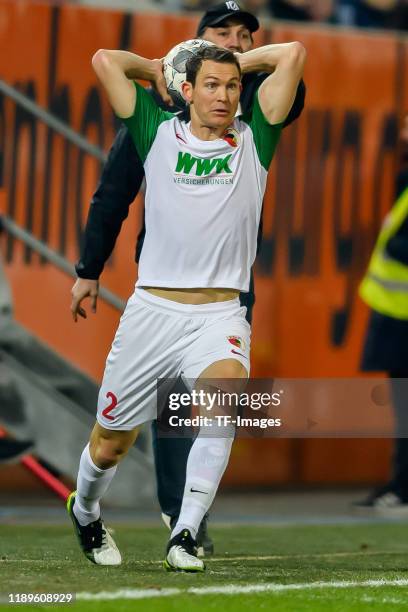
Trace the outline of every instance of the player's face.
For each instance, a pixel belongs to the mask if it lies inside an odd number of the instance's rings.
[[[251,33],[245,25],[241,23],[236,23],[227,20],[221,27],[207,27],[202,36],[203,39],[212,42],[220,47],[226,48],[234,52],[238,52],[242,53],[251,49],[253,45],[253,42]]]
[[[203,62],[201,67],[197,74],[195,86],[190,89],[190,101],[199,120],[201,125],[213,128],[228,127],[233,120],[237,110],[241,91],[240,80],[240,76],[237,68],[234,64],[222,63],[209,60]]]

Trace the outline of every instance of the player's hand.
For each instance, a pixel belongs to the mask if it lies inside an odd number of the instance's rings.
[[[153,61],[155,68],[155,78],[153,82],[152,80],[152,85],[167,105],[172,106],[174,105],[173,101],[168,92],[166,83],[163,72],[163,59],[155,59],[151,61]]]
[[[90,297],[91,301],[91,311],[96,314],[98,292],[99,290],[99,282],[95,280],[78,278],[71,291],[72,298],[71,307],[71,311],[73,319],[76,323],[78,315],[83,318],[87,318],[87,314],[85,310],[81,305],[82,300],[87,297]]]

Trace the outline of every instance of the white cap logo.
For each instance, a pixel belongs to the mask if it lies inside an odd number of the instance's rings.
[[[227,8],[230,10],[239,11],[240,9],[240,8],[235,1],[231,0],[230,0],[225,3]]]

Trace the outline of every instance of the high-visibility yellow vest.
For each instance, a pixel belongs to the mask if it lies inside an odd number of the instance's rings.
[[[396,233],[408,215],[408,186],[400,196],[386,218],[376,243],[367,272],[360,286],[359,291],[361,297],[371,308],[380,313],[398,319],[408,320],[408,266],[393,259],[386,253],[386,246],[388,242]]]

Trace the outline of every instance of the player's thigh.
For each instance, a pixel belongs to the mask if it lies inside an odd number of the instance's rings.
[[[188,347],[183,364],[183,377],[189,387],[193,389],[197,380],[207,378],[233,379],[248,378],[250,370],[250,353],[251,329],[244,316],[245,309],[239,309],[232,316],[214,320],[207,319],[199,335],[197,335]]]
[[[185,361],[183,375],[186,383],[190,389],[201,393],[198,409],[201,415],[215,416],[227,413],[234,416],[239,399],[239,395],[245,389],[250,369],[250,327],[243,316],[239,312],[232,317],[208,322],[199,338],[191,345],[188,357]],[[231,399],[225,396],[223,394],[230,394]],[[219,401],[222,394],[223,400]],[[210,400],[211,407],[207,404]]]
[[[108,357],[98,399],[97,421],[102,427],[111,430],[130,430],[156,418],[157,414],[157,379],[176,377],[178,371],[177,362],[177,338],[181,333],[178,327],[181,323],[173,317],[167,316],[134,300],[129,303],[122,318]]]
[[[235,379],[242,379],[246,380],[248,377],[248,370],[241,362],[234,358],[235,359],[223,359],[215,362],[210,365],[202,372],[197,380],[197,384],[199,384],[200,380],[213,379],[222,379],[231,380],[231,385],[238,387],[241,383]]]
[[[236,417],[239,404],[239,396],[246,388],[248,377],[248,372],[244,365],[235,359],[226,359],[215,362],[206,368],[196,380],[194,389],[198,392],[200,398],[199,403],[199,411],[202,416],[206,416],[229,415],[232,419]]]

